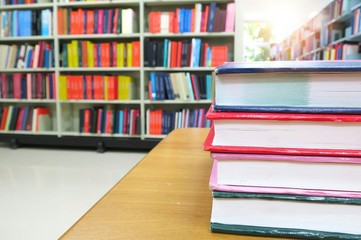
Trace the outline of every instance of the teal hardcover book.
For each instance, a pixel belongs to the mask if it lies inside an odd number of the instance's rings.
[[[316,113],[361,113],[361,61],[273,61],[269,62],[232,62],[226,63],[216,68],[215,73],[216,73],[215,84],[216,88],[214,109],[218,111],[269,112]]]
[[[217,232],[246,235],[277,237],[286,237],[310,239],[361,239],[361,198],[355,198],[327,197],[278,194],[266,194],[213,191],[213,202],[210,227],[212,232]]]

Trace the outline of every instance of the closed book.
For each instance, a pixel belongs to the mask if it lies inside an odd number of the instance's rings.
[[[220,153],[212,153],[213,165],[210,181],[210,188],[216,191],[239,192],[281,194],[289,194],[313,196],[346,197],[361,198],[361,180],[357,179],[361,177],[361,158],[353,157],[306,156],[294,155],[256,154]]]
[[[325,114],[301,114],[279,113],[243,112],[214,112],[212,106],[207,114],[207,118],[213,121],[213,126],[205,144],[205,149],[215,152],[225,152],[283,154],[320,155],[351,156],[361,156],[361,115]]]
[[[237,234],[259,236],[300,238],[315,239],[361,239],[361,198],[319,197],[298,195],[276,194],[246,193],[213,191],[213,196],[210,228],[212,232],[217,232]]]
[[[304,113],[361,113],[361,81],[359,77],[361,70],[361,62],[356,61],[272,61],[270,62],[252,62],[226,63],[216,68],[215,86],[217,90],[215,96],[215,109],[225,111],[299,112]]]

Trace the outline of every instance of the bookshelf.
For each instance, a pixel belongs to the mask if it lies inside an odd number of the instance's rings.
[[[361,59],[361,55],[359,50],[359,46],[361,39],[360,16],[361,0],[333,0],[328,4],[315,16],[296,30],[282,42],[273,46],[273,60],[350,60]]]
[[[56,1],[0,0],[0,48],[1,52],[9,52],[9,56],[15,56],[15,62],[9,63],[9,58],[0,56],[1,95],[0,96],[1,120],[5,119],[0,127],[0,141],[9,141],[14,148],[22,144],[33,144],[63,146],[96,147],[100,152],[108,148],[141,149],[149,149],[153,147],[175,127],[207,127],[204,116],[213,99],[213,84],[212,71],[219,61],[237,61],[237,53],[241,48],[237,42],[237,16],[232,15],[227,27],[214,20],[214,29],[210,30],[203,19],[209,19],[210,9],[214,4],[220,12],[215,13],[228,15],[227,6],[234,4],[236,8],[240,4],[238,0],[186,0],[182,1],[176,0],[159,1],[148,0],[108,1]],[[49,115],[38,115],[37,108],[50,110]],[[10,106],[16,112],[3,117],[5,108],[9,111]],[[31,28],[29,32],[19,32],[25,24]],[[156,29],[153,21],[160,21],[162,29]],[[34,55],[37,51],[41,59],[34,63]],[[177,95],[174,88],[178,88],[183,97]],[[14,48],[12,55],[10,48]],[[20,65],[19,59],[23,59]],[[180,82],[184,83],[176,87]]]

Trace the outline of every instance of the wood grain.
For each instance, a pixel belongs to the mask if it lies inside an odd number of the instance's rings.
[[[179,129],[172,132],[164,139],[133,169],[119,182],[60,238],[63,239],[146,239],[260,239],[260,237],[253,237],[211,233],[209,229],[212,199],[211,192],[208,185],[212,164],[209,152],[202,151],[202,146],[209,129],[192,129]]]

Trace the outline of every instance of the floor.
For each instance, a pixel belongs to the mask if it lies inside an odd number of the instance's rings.
[[[147,154],[144,152],[132,152],[110,151],[103,153],[98,153],[94,150],[65,150],[22,147],[15,150],[9,149],[7,145],[0,144],[0,239],[10,240],[14,239],[19,240],[23,239],[30,240],[48,240],[57,239],[68,229],[90,208]]]

